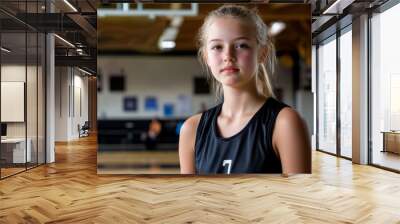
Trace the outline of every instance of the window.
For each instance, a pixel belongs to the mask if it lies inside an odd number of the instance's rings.
[[[400,45],[397,43],[400,38],[400,30],[395,28],[400,20],[400,3],[391,8],[379,14],[374,14],[371,20],[371,97],[370,101],[371,107],[370,115],[372,124],[371,125],[372,155],[372,163],[378,165],[393,169],[400,170],[400,156],[395,151],[400,148],[400,102],[399,98],[400,94],[400,64],[398,60],[398,52],[400,52]]]
[[[340,42],[340,107],[340,154],[345,157],[352,158],[352,36],[351,25],[343,30],[339,40]]]
[[[336,153],[336,73],[336,36],[334,35],[321,44],[318,49],[318,87],[317,91],[318,99],[318,149],[324,151],[332,153]]]

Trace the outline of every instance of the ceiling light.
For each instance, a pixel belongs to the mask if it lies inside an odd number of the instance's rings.
[[[171,21],[171,22],[170,26],[175,27],[180,27],[182,25],[183,21],[183,17],[181,16],[174,16]]]
[[[286,28],[286,24],[283,22],[273,22],[271,26],[270,27],[269,32],[268,32],[270,36],[275,36],[280,33],[280,32]]]
[[[64,1],[74,12],[78,12],[78,10],[69,2],[67,1],[69,0],[64,0]]]
[[[143,3],[136,3],[136,9],[130,8],[129,3],[122,3],[121,7],[112,8],[108,8],[104,9],[100,8],[97,11],[97,17],[110,16],[147,16],[150,18],[154,18],[157,16],[197,16],[199,9],[198,3],[190,3],[191,5],[190,9],[146,9],[143,7]],[[140,2],[139,0],[135,2]]]
[[[337,0],[327,8],[322,14],[326,15],[329,14],[342,14],[344,9],[346,8],[354,2],[356,0]]]
[[[68,45],[73,48],[75,48],[75,45],[74,45],[65,39],[60,36],[56,34],[53,35]]]
[[[12,51],[6,48],[2,47],[1,46],[1,51],[3,51],[7,53],[10,53]]]
[[[182,25],[183,21],[183,17],[179,16],[172,17],[170,25],[170,26],[166,28],[160,37],[158,41],[158,45],[159,49],[163,51],[167,50],[171,50],[175,48],[176,47],[176,43],[175,40],[178,34],[179,28]]]
[[[178,32],[178,28],[176,27],[167,27],[164,31],[162,35],[160,37],[158,43],[159,49],[164,50],[169,50],[175,48],[176,44],[175,45],[175,40]]]
[[[87,71],[82,69],[78,67],[78,71],[79,70],[84,73],[90,76],[93,75]]]
[[[162,41],[161,42],[159,47],[161,48],[159,49],[166,50],[175,48],[176,44],[175,41],[166,40]]]

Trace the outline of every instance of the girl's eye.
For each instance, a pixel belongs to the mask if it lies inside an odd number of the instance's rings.
[[[236,45],[236,48],[241,49],[248,49],[249,47],[249,45],[245,43],[241,43],[241,44]]]
[[[216,46],[212,46],[211,49],[214,50],[221,50],[222,48],[222,46],[220,45],[214,45]]]

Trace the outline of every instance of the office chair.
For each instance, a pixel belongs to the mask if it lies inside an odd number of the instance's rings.
[[[81,128],[79,124],[78,126],[79,134],[79,138],[82,137],[87,137],[89,134],[89,128],[90,130],[89,122],[87,121],[85,121],[84,126],[83,124]]]

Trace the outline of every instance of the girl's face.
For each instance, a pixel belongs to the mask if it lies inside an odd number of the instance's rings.
[[[222,85],[226,86],[237,87],[242,86],[252,80],[257,69],[258,55],[258,48],[256,38],[256,32],[255,28],[251,23],[234,18],[228,17],[223,17],[221,18],[213,18],[206,30],[205,60],[213,75]]]

